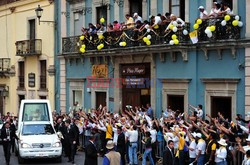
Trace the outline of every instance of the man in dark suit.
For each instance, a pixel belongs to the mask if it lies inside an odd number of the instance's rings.
[[[13,119],[10,119],[10,127],[11,131],[15,132],[16,131],[16,127],[14,123],[13,124]],[[11,145],[12,153],[14,153],[15,140],[14,136],[11,140]]]
[[[64,140],[68,141],[66,143],[68,144],[66,148],[64,149],[68,150],[69,153],[68,154],[69,159],[68,162],[72,162],[72,164],[74,164],[75,150],[77,137],[77,133],[76,130],[73,125],[72,125],[70,120],[66,120],[65,124],[66,130],[67,128],[66,135],[66,139]]]
[[[90,137],[89,143],[88,144],[85,149],[85,161],[84,165],[96,165],[98,164],[97,159],[97,151],[94,141],[95,143],[95,136],[92,134]]]
[[[174,154],[173,150],[174,146],[174,142],[171,140],[168,141],[168,146],[167,146],[165,151],[163,153],[163,164],[166,165],[174,165]]]
[[[56,132],[61,132],[61,133],[63,137],[62,139],[61,137],[61,140],[63,151],[65,155],[65,157],[67,157],[67,153],[66,155],[67,151],[65,149],[65,147],[66,149],[65,144],[66,130],[65,123],[63,122],[61,117],[57,119],[57,123],[55,127]]]
[[[10,153],[11,145],[11,141],[13,138],[18,139],[18,138],[15,133],[15,130],[11,129],[10,127],[10,123],[8,122],[7,121],[4,125],[4,126],[1,131],[1,137],[3,145],[4,154],[6,162],[6,165],[9,165],[10,161]]]
[[[122,128],[118,126],[117,129],[118,136],[117,143],[117,152],[119,152],[121,156],[122,165],[126,165],[125,158],[126,145],[125,140],[125,136],[123,132],[122,133]]]

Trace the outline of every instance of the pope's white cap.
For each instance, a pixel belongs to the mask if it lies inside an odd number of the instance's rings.
[[[203,6],[199,6],[198,10],[199,9],[204,9],[204,7]]]
[[[134,13],[133,17],[138,16],[138,13]]]

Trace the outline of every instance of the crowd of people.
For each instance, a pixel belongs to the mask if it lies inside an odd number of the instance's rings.
[[[170,29],[170,25],[174,23],[175,22],[177,23],[177,27],[185,27],[186,25],[184,21],[180,18],[176,16],[173,14],[166,12],[164,15],[159,13],[156,16],[152,15],[149,16],[149,20],[143,20],[141,16],[136,13],[132,15],[128,14],[125,15],[126,21],[124,22],[119,22],[116,20],[106,26],[104,23],[98,23],[95,25],[91,23],[88,24],[88,27],[84,28],[83,26],[82,31],[83,35],[90,35],[101,34],[106,32],[123,31],[121,30],[131,29],[135,31],[141,32],[145,30],[148,30],[157,29],[161,27],[165,28],[165,32],[169,30]],[[221,3],[214,2],[210,13],[208,13],[202,5],[198,9],[200,13],[200,17],[201,19],[205,19],[221,17],[228,14],[229,15],[233,15],[232,11],[227,3]]]

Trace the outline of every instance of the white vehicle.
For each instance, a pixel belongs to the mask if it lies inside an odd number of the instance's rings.
[[[22,100],[19,112],[19,116],[18,125],[17,135],[19,139],[16,143],[15,147],[16,149],[16,155],[18,156],[18,160],[19,164],[23,164],[25,159],[38,158],[55,158],[59,162],[61,162],[62,149],[62,145],[60,140],[54,128],[53,124],[52,113],[50,107],[49,100]]]

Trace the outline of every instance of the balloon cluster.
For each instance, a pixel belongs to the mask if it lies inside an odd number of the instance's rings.
[[[243,26],[243,22],[240,21],[239,22],[240,18],[237,14],[235,17],[235,20],[232,21],[232,25],[236,27],[237,26],[242,27]],[[231,19],[230,15],[226,15],[225,17],[224,15],[224,19],[221,23],[222,26],[226,26],[228,20],[229,21]]]
[[[173,32],[177,32],[178,28],[177,27],[178,23],[175,21],[173,21],[169,26],[169,30],[170,28]]]
[[[84,43],[82,46],[81,44],[80,51],[81,53],[85,53],[86,52],[85,48],[86,50],[86,45]]]
[[[176,35],[174,34],[171,36],[172,40],[170,40],[169,44],[172,45],[178,45],[179,44],[179,40],[178,40]]]
[[[198,29],[200,24],[202,24],[202,19],[197,19],[195,25],[194,23],[193,27],[196,31]]]
[[[99,50],[100,50],[104,48],[104,44],[102,43],[98,45],[97,48]]]
[[[216,29],[216,26],[214,25],[210,26],[208,26],[205,31],[205,33],[206,33],[208,38],[211,38],[212,36],[212,31],[213,33]]]
[[[118,44],[122,47],[124,47],[128,44],[125,42],[121,42]]]
[[[80,36],[80,40],[82,41],[86,38],[83,36],[84,35]]]
[[[144,37],[143,40],[146,44],[146,45],[150,46],[148,45],[151,45],[151,41],[150,41],[152,37],[150,36],[152,35],[147,35],[147,37]]]

